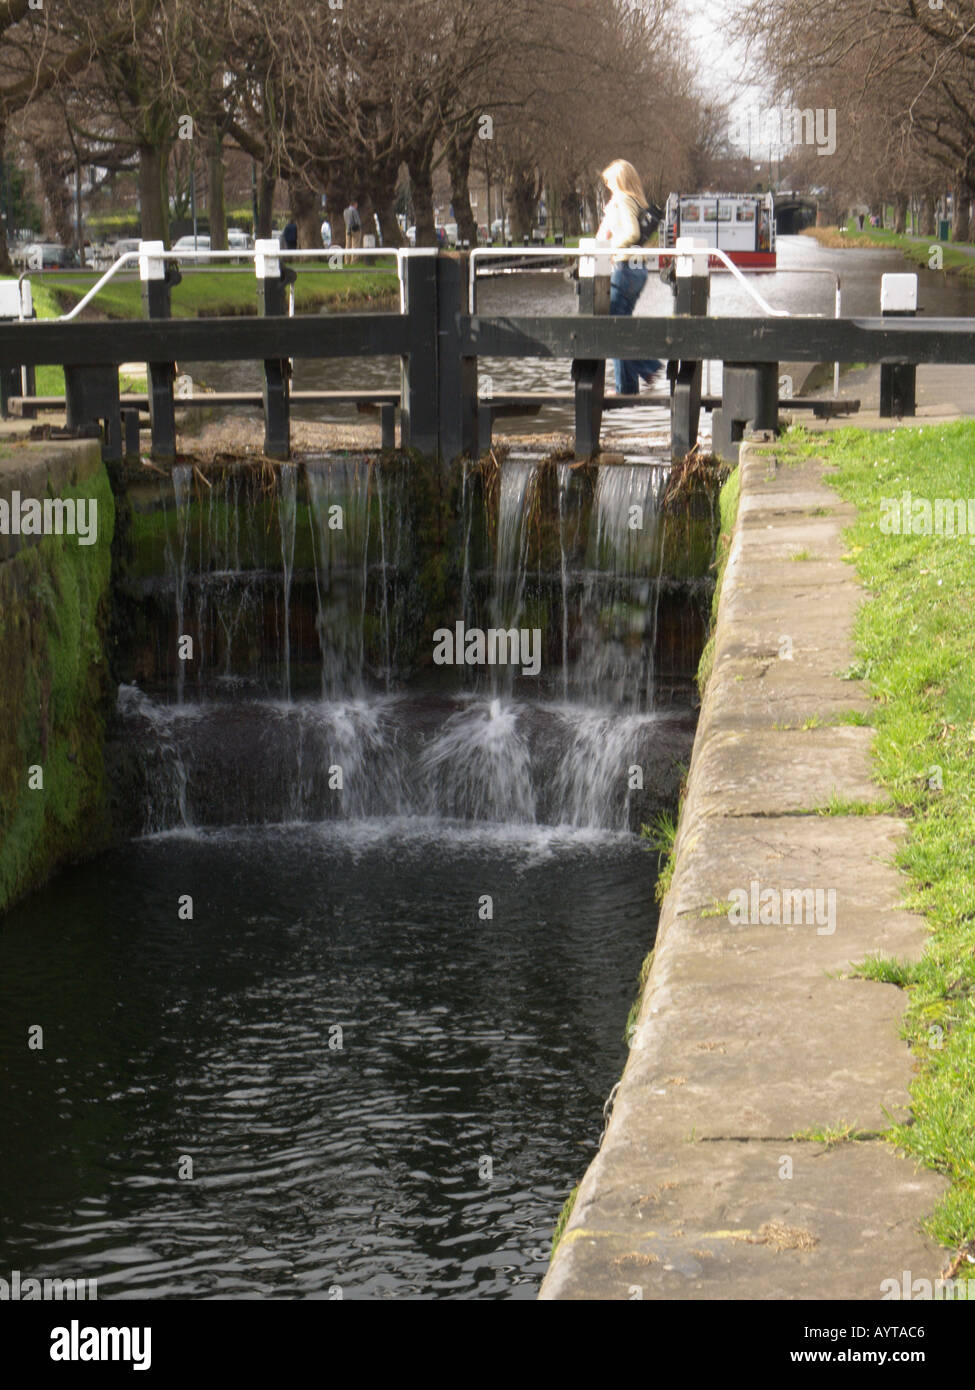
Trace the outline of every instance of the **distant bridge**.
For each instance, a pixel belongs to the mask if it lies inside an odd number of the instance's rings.
[[[805,228],[815,224],[818,208],[818,202],[808,195],[795,191],[788,193],[774,195],[776,231],[778,235],[791,235],[799,233]]]

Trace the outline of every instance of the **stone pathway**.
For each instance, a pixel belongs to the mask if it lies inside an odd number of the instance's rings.
[[[944,1252],[919,1229],[945,1189],[943,1179],[899,1155],[876,1134],[907,1111],[913,1060],[899,1033],[906,998],[894,987],[851,977],[850,968],[867,954],[920,955],[927,937],[924,922],[899,907],[903,884],[891,861],[907,827],[895,817],[803,815],[837,797],[851,802],[883,798],[871,775],[871,729],[826,722],[870,704],[861,685],[841,677],[855,659],[849,632],[862,592],[843,556],[842,531],[855,514],[823,481],[820,462],[783,466],[743,446],[741,506],[721,598],[714,671],[701,714],[678,841],[675,875],[662,912],[654,963],[633,1045],[604,1143],[582,1182],[569,1225],[542,1288],[544,1299],[879,1299],[882,1279],[938,1276]],[[795,1136],[849,1129],[862,1137],[833,1144]],[[801,924],[784,924],[786,897],[803,891]],[[745,901],[743,924],[728,920],[729,903]]]

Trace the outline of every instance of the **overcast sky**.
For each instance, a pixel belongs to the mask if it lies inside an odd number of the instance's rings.
[[[692,35],[700,65],[701,85],[730,100],[732,113],[741,115],[760,104],[762,93],[760,88],[751,82],[744,48],[732,47],[720,25],[731,9],[726,0],[685,0],[687,15],[687,27]]]

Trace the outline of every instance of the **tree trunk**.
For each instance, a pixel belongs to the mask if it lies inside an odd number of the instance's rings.
[[[305,182],[294,179],[289,181],[289,191],[293,216],[298,226],[299,246],[308,249],[322,247],[321,228],[321,211],[320,198]]]
[[[560,203],[561,221],[566,238],[579,237],[581,233],[580,198],[574,185],[562,193]]]
[[[346,246],[346,237],[343,213],[349,202],[349,195],[347,186],[343,177],[330,179],[326,186],[326,207],[325,214],[330,224],[332,241],[335,246]]]
[[[417,152],[413,152],[407,162],[410,177],[416,229],[416,246],[437,246],[437,241],[433,197],[431,151],[425,148]]]
[[[273,206],[277,180],[276,175],[271,172],[266,165],[261,165],[258,181],[258,208],[256,237],[266,239],[271,237],[273,226]]]
[[[376,236],[375,207],[370,192],[366,188],[359,200],[359,211],[361,227],[361,238],[360,245],[364,245],[366,236]]]
[[[224,169],[221,131],[217,130],[208,136],[207,143],[208,187],[208,209],[210,244],[212,250],[227,250],[227,231],[224,180]]]
[[[927,193],[922,196],[921,204],[919,232],[922,237],[934,237],[936,230],[936,211],[934,194]]]
[[[166,167],[168,152],[157,145],[141,145],[139,149],[139,190],[141,217],[141,235],[143,240],[161,240],[169,247],[169,229],[168,200],[166,192]]]
[[[74,203],[75,225],[74,245],[77,252],[79,266],[84,267],[86,262],[84,229],[82,221],[81,166],[76,156],[74,175]]]
[[[51,221],[58,241],[66,246],[74,242],[71,213],[71,197],[62,175],[55,165],[55,155],[52,149],[43,147],[35,151],[44,197],[50,212]]]
[[[380,186],[373,186],[367,193],[367,199],[378,215],[383,246],[400,247],[405,243],[395,213],[395,188],[389,184],[385,183]]]
[[[10,275],[14,273],[14,269],[10,257],[7,239],[7,222],[6,217],[0,217],[0,273]],[[9,181],[11,171],[4,169],[6,161],[6,121],[0,117],[0,171],[4,171]],[[10,203],[12,208],[13,197],[11,192]]]
[[[959,181],[953,188],[953,211],[951,235],[954,242],[968,242],[970,235],[970,193],[964,184]]]
[[[477,246],[477,224],[471,207],[469,186],[471,155],[475,132],[473,126],[455,133],[448,146],[447,159],[451,190],[451,200],[458,229],[457,235],[458,241],[468,241],[472,247]]]
[[[894,232],[897,234],[905,234],[907,226],[907,217],[908,199],[905,193],[898,192],[895,196],[894,203],[895,207],[894,212]]]
[[[539,193],[534,168],[523,166],[513,171],[510,177],[508,192],[511,210],[510,216],[512,237],[515,242],[520,242],[531,233],[538,203]]]

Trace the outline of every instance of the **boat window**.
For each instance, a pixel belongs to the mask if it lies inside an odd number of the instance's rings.
[[[716,221],[725,222],[730,222],[732,219],[732,207],[731,203],[724,203],[717,206],[707,206],[704,210],[704,220],[712,223]]]
[[[736,220],[740,223],[753,223],[755,219],[755,210],[754,206],[749,206],[739,205],[736,211]]]
[[[682,222],[700,222],[700,205],[692,204],[688,204],[681,207],[681,218]]]

